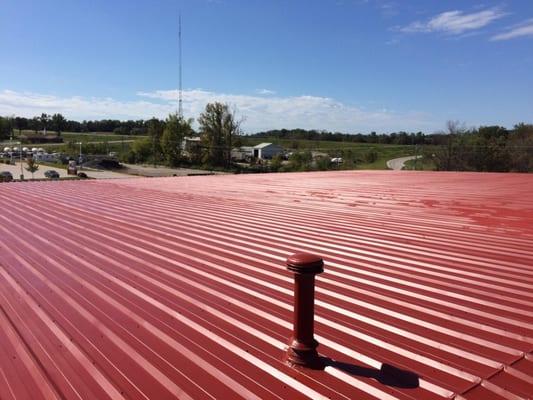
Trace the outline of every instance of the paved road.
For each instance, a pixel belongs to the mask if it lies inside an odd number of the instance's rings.
[[[417,159],[415,158],[419,158],[422,156],[407,156],[409,157],[404,157],[392,159],[388,161],[387,162],[387,166],[389,169],[396,170],[402,170],[405,165],[406,161]]]
[[[109,171],[101,171],[84,169],[78,171],[86,173],[89,177],[97,179],[105,179],[128,178],[135,178],[136,176]],[[40,165],[38,170],[34,174],[34,179],[40,179],[45,178],[44,173],[48,170],[56,170],[61,177],[67,177],[67,170],[65,169],[43,165]],[[0,171],[10,171],[15,179],[19,179],[21,173],[20,162],[18,162],[14,165],[0,164]],[[24,169],[23,172],[25,179],[31,179],[32,175],[31,173]],[[27,164],[23,162],[23,169]]]

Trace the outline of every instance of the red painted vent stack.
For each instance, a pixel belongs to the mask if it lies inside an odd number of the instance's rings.
[[[293,333],[285,357],[285,361],[293,366],[298,366],[315,369],[324,369],[324,362],[319,356],[317,350],[318,343],[314,338],[314,299],[315,275],[323,272],[323,262],[322,258],[311,254],[303,253],[297,253],[289,256],[286,262],[288,270],[294,273],[294,312]]]

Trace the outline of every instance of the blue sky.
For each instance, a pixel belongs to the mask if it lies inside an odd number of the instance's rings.
[[[268,129],[297,127],[357,132],[423,131],[428,133],[443,129],[447,120],[459,120],[469,126],[498,124],[510,127],[519,122],[533,122],[533,0],[502,1],[362,0],[181,0],[105,0],[3,0],[0,12],[0,115],[32,115],[60,112],[72,119],[116,118],[133,119],[165,116],[176,109],[178,78],[178,12],[182,13],[184,112],[186,117],[197,117],[207,102],[216,100],[229,103],[241,118],[246,132]]]

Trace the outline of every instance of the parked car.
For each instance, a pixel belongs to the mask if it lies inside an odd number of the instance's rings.
[[[86,179],[88,178],[87,174],[83,172],[79,172],[77,175],[78,177],[82,179]]]
[[[11,182],[13,179],[13,175],[8,171],[1,171],[0,174],[0,182]]]
[[[54,170],[46,170],[44,174],[45,177],[51,179],[59,179],[60,176],[58,172]]]

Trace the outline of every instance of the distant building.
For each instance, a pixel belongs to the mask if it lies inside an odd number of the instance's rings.
[[[269,143],[262,143],[253,147],[253,157],[259,159],[271,159],[276,156],[282,154],[284,151],[283,147],[275,144]]]
[[[189,150],[195,146],[199,145],[201,141],[201,138],[199,137],[184,137],[182,141],[182,148],[184,151],[188,151]]]
[[[54,153],[50,154],[48,153],[38,152],[33,155],[33,157],[36,161],[51,162],[56,162],[60,159],[61,155],[60,153]]]
[[[253,156],[254,152],[254,147],[248,146],[243,146],[241,147],[232,149],[231,152],[231,156],[232,160],[239,162],[249,162]]]
[[[197,151],[201,143],[201,138],[199,137],[184,137],[182,141],[182,145],[181,145],[183,153],[188,156],[190,156],[191,152]]]

